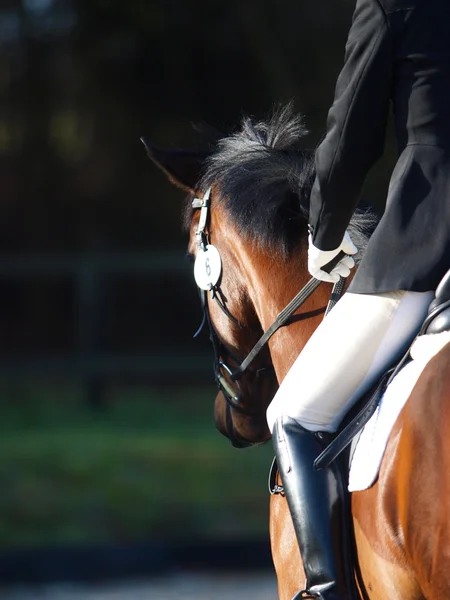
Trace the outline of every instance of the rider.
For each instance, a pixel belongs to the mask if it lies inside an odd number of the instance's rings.
[[[310,201],[309,271],[315,278],[334,282],[341,276],[348,276],[354,260],[347,256],[329,275],[320,269],[342,250],[351,255],[357,252],[345,230],[358,201],[367,172],[382,153],[389,105],[392,100],[399,156],[391,178],[385,212],[368,244],[365,254],[348,291],[311,337],[281,385],[267,412],[278,464],[301,552],[307,578],[306,587],[296,598],[314,597],[330,600],[354,598],[352,570],[348,557],[349,539],[343,506],[343,481],[336,464],[317,472],[312,467],[313,460],[323,448],[324,432],[335,432],[344,415],[359,396],[373,384],[377,377],[398,358],[420,329],[438,283],[450,266],[450,34],[450,0],[357,0],[346,48],[345,63],[337,81],[334,102],[328,114],[327,133],[316,154],[316,178]]]

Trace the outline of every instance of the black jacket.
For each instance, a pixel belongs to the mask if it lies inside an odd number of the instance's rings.
[[[424,291],[435,289],[440,279],[450,267],[450,0],[357,0],[346,48],[345,63],[337,82],[334,102],[329,112],[326,137],[317,149],[316,162],[317,175],[311,195],[310,216],[314,243],[319,249],[330,250],[338,246],[359,199],[366,174],[383,150],[389,103],[393,102],[399,157],[391,178],[385,212],[369,243],[366,253],[351,285],[350,291],[368,293],[400,290]]]

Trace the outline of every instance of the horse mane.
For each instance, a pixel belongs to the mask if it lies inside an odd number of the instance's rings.
[[[255,121],[250,118],[244,118],[238,131],[218,141],[214,151],[205,164],[204,174],[200,182],[200,189],[205,190],[213,184],[240,235],[259,248],[287,257],[291,251],[306,239],[309,208],[309,198],[315,177],[314,150],[301,148],[303,140],[307,133],[302,116],[294,112],[292,103],[275,109],[268,121]],[[350,234],[359,251],[358,256],[362,255],[374,226],[374,217],[366,212],[356,212],[349,227]],[[184,220],[186,225],[190,225],[192,213],[187,206]]]

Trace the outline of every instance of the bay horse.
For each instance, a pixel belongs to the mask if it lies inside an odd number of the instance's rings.
[[[275,112],[269,122],[255,122],[246,118],[235,133],[218,141],[214,147],[204,152],[164,150],[146,143],[149,156],[167,175],[172,182],[189,193],[184,211],[184,223],[189,235],[188,253],[194,261],[200,250],[198,230],[203,211],[191,208],[193,198],[203,198],[210,189],[208,220],[201,227],[203,240],[217,249],[221,259],[221,269],[213,293],[205,292],[204,297],[215,350],[217,375],[236,387],[228,376],[277,316],[309,278],[307,267],[307,231],[308,197],[314,177],[313,152],[301,148],[305,131],[300,118],[288,107]],[[351,503],[356,551],[355,574],[361,600],[450,600],[450,400],[450,345],[447,345],[428,363],[400,414],[390,435],[377,480],[368,490],[351,493]],[[266,442],[270,437],[264,413],[278,386],[322,318],[331,292],[331,285],[323,283],[316,289],[287,325],[279,329],[239,380],[238,391],[223,394],[223,387],[217,394],[214,411],[217,428],[238,448]],[[270,497],[270,538],[280,600],[289,600],[304,587],[304,575],[297,543],[285,498],[281,494]],[[351,234],[359,248],[364,248],[364,218],[356,217],[351,224]]]

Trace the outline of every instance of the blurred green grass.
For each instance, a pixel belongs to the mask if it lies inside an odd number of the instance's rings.
[[[19,392],[0,386],[0,546],[5,547],[91,543],[129,543],[164,537],[177,539],[195,536],[214,538],[267,534],[268,498],[266,483],[272,453],[270,445],[244,450],[235,450],[215,429],[212,416],[215,387],[196,387],[148,389],[119,388],[110,391],[106,408],[96,412],[83,404],[81,387],[74,385],[27,385],[22,386]]]

